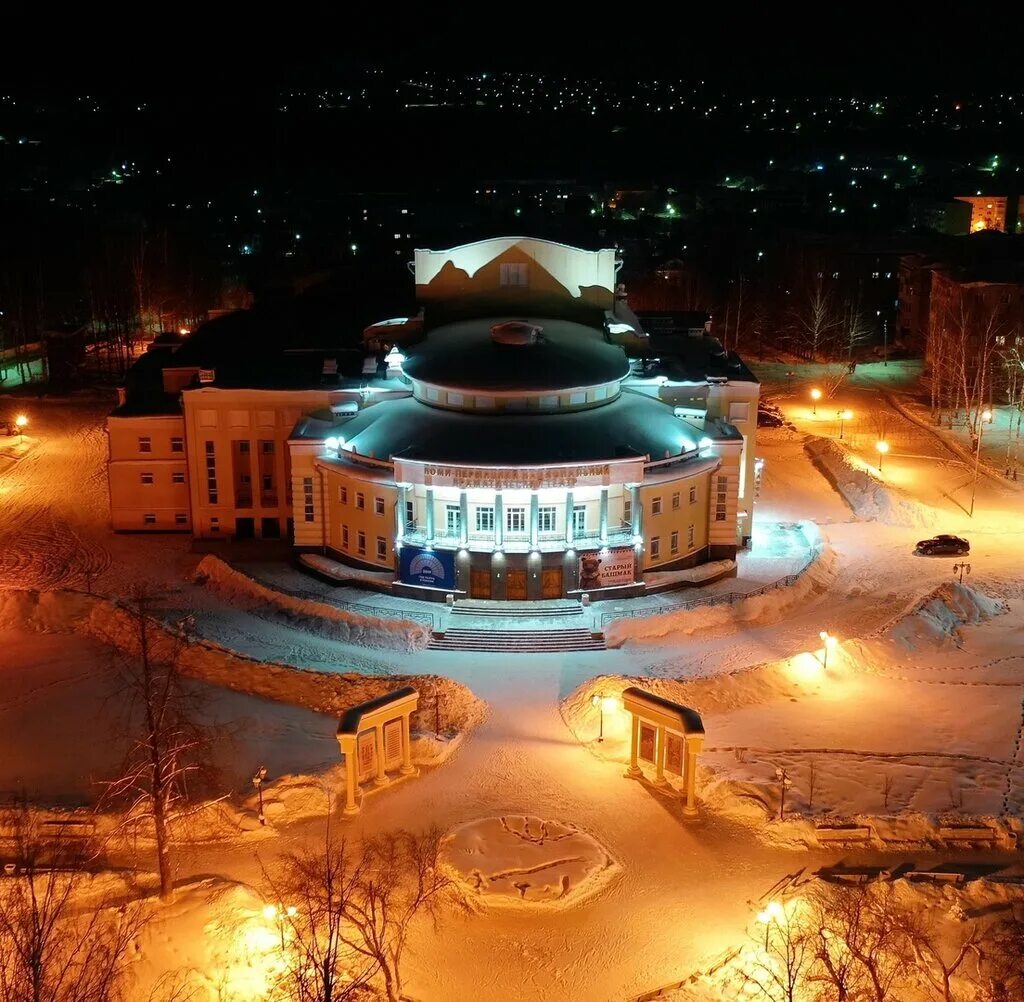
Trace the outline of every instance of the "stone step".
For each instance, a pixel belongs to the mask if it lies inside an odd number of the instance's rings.
[[[585,651],[606,649],[603,636],[584,629],[548,630],[543,631],[466,629],[456,628],[441,634],[435,633],[433,638],[428,644],[428,649],[440,650],[487,651],[500,651],[532,653]]]

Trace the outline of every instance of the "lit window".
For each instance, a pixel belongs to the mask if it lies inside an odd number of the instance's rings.
[[[304,522],[313,522],[315,518],[313,483],[313,479],[309,477],[303,479]]]
[[[475,531],[487,533],[493,532],[495,528],[495,510],[493,506],[478,506],[475,510]]]
[[[459,505],[452,505],[446,505],[446,535],[451,537],[458,536],[461,531],[461,509]]]
[[[623,523],[630,526],[632,525],[632,497],[626,497],[623,502]]]
[[[538,528],[539,532],[552,532],[556,531],[556,518],[557,510],[555,506],[543,506],[538,509]]]
[[[416,522],[414,502],[408,499],[405,504],[406,527],[410,529],[415,529]]]
[[[526,531],[526,507],[514,506],[506,509],[505,517],[506,529],[509,533],[521,533]]]
[[[582,505],[573,507],[572,517],[573,523],[573,531],[574,535],[583,535],[586,531],[586,515],[587,511],[586,506]]]
[[[728,477],[724,476],[717,477],[717,489],[716,500],[715,521],[726,521],[727,511]]]

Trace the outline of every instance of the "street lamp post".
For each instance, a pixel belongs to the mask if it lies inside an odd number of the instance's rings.
[[[852,413],[849,409],[845,409],[837,411],[837,417],[839,420],[839,439],[843,441],[844,435],[844,422],[852,418]]]
[[[822,397],[822,391],[817,388],[811,388],[810,395],[812,399],[812,415],[816,416],[816,411],[817,401]]]
[[[972,486],[972,491],[969,517],[973,517],[976,497],[976,491],[980,466],[980,452],[985,424],[992,423],[993,415],[990,410],[986,410],[981,413],[978,425],[974,476]]]
[[[776,777],[779,781],[780,789],[780,821],[784,821],[785,817],[785,794],[787,789],[791,786],[791,782],[788,777],[787,770],[783,768],[777,768],[775,772]]]
[[[267,775],[267,770],[265,766],[260,766],[252,777],[252,782],[257,793],[259,806],[258,815],[258,819],[260,824],[265,826],[265,817],[262,787]]]
[[[598,742],[603,742],[603,731],[604,697],[603,693],[595,693],[592,697],[591,704],[599,708],[599,731]]]
[[[823,630],[818,634],[823,643],[824,649],[822,666],[824,671],[827,669],[828,657],[829,651],[837,646],[838,641],[836,637]]]
[[[790,393],[792,389],[792,380],[796,373],[795,371],[790,370],[785,373],[788,382],[787,389]]]
[[[889,443],[883,440],[879,440],[875,446],[879,456],[879,464],[878,468],[880,473],[882,473],[884,456],[890,449]]]
[[[954,576],[959,576],[959,583],[963,584],[963,580],[965,573],[969,575],[971,571],[971,565],[967,562],[960,562],[953,565],[953,572]]]

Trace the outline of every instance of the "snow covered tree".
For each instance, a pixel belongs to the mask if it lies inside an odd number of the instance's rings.
[[[190,781],[208,770],[211,729],[201,724],[200,701],[196,687],[187,683],[179,668],[180,652],[189,639],[184,631],[176,640],[152,618],[156,597],[146,585],[133,587],[128,600],[121,605],[130,623],[130,636],[115,647],[119,694],[127,706],[124,726],[130,742],[118,777],[106,784],[105,801],[126,807],[121,830],[148,822],[152,824],[162,899],[171,900],[174,881],[173,850],[175,839],[174,823],[179,820],[188,799]]]
[[[412,920],[423,916],[437,924],[448,911],[464,911],[469,907],[459,886],[440,861],[441,833],[436,827],[419,834],[397,829],[354,843],[335,834],[328,822],[323,846],[290,853],[283,858],[277,878],[266,877],[272,893],[281,901],[289,939],[287,981],[297,1002],[328,1002],[348,998],[371,982],[380,983],[389,1002],[395,1002],[402,997],[402,965]]]
[[[13,849],[16,871],[0,881],[0,1002],[114,1002],[125,997],[125,979],[135,941],[145,925],[147,913],[141,904],[117,902],[89,892],[90,877],[85,867],[93,849],[88,842],[60,827],[47,832],[24,805],[10,812],[3,826],[14,831]]]

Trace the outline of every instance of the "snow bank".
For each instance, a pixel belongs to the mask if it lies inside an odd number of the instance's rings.
[[[419,675],[370,676],[357,673],[328,673],[251,659],[207,640],[193,639],[186,643],[171,626],[154,618],[148,639],[155,659],[175,659],[185,675],[231,689],[333,715],[404,685],[413,685],[423,693],[419,710],[412,718],[416,730],[433,732],[437,719],[445,736],[470,729],[483,718],[486,705],[463,684],[443,676]],[[46,592],[0,592],[0,629],[9,629],[83,634],[133,656],[138,652],[138,625],[124,607],[105,598],[68,591]],[[440,702],[440,712],[435,712],[435,699]]]
[[[423,625],[398,618],[391,620],[368,617],[318,601],[292,596],[268,587],[229,565],[217,556],[211,554],[203,557],[196,570],[196,580],[209,586],[222,595],[263,615],[283,621],[286,625],[335,640],[371,647],[411,651],[424,649],[430,639],[430,630]]]
[[[816,467],[840,494],[856,515],[863,519],[877,521],[896,526],[928,528],[934,526],[937,517],[935,511],[889,484],[881,482],[874,477],[871,467],[834,440],[820,437],[810,437],[805,443],[805,450]]]
[[[959,582],[949,582],[941,585],[928,595],[903,612],[891,623],[878,632],[881,637],[894,642],[910,651],[916,650],[923,646],[945,646],[962,641],[961,627],[968,625],[976,625],[1008,611],[1008,605],[1000,599],[993,598]]]
[[[822,539],[816,526],[807,523],[806,530],[815,537],[811,559],[792,584],[767,588],[732,601],[676,610],[650,616],[615,620],[604,629],[608,647],[618,647],[627,641],[658,638],[675,633],[691,634],[713,628],[740,625],[764,625],[779,621],[795,606],[828,589],[838,568],[837,555]],[[714,602],[714,596],[709,596],[709,603]]]

